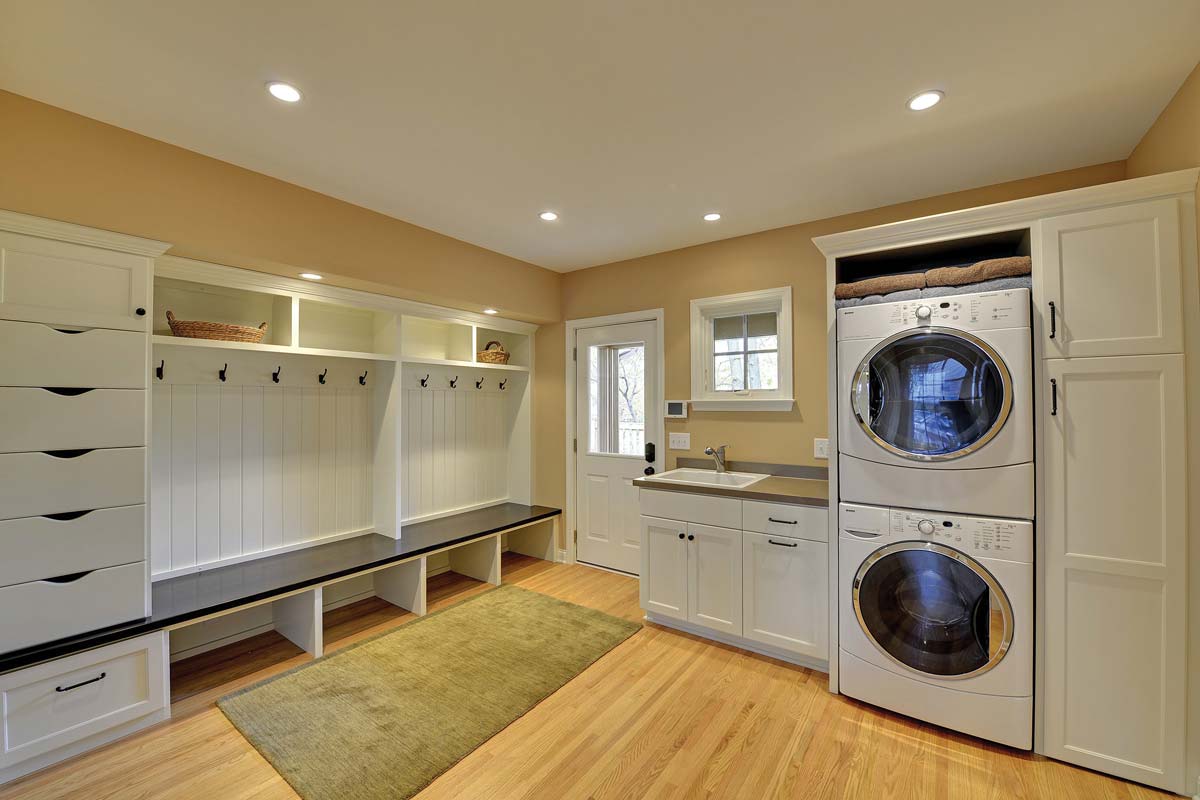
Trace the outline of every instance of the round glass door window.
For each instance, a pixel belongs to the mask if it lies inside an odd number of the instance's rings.
[[[916,460],[931,461],[959,458],[979,449],[1000,431],[1012,407],[1012,390],[1009,372],[997,353],[985,342],[962,332],[930,328],[896,335],[878,344],[860,364],[851,388],[854,412],[860,425],[871,439],[891,453]]]
[[[854,611],[864,632],[885,655],[914,671],[938,677],[963,678],[986,673],[1000,662],[1010,647],[1013,634],[1012,607],[988,570],[961,552],[934,543],[903,542],[876,550],[860,567],[853,586]]]

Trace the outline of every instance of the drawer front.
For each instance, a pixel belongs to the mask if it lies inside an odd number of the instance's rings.
[[[745,530],[774,535],[824,542],[828,537],[828,510],[807,506],[756,501],[743,501],[743,526]]]
[[[41,324],[0,320],[0,381],[7,386],[38,387],[109,388],[145,389],[147,382],[147,336],[136,332],[94,329],[71,333]]]
[[[86,390],[27,388],[0,388],[0,408],[5,412],[0,417],[0,453],[97,448],[138,447],[146,445],[145,426],[145,410],[146,392],[142,390],[106,389]]]
[[[0,520],[140,504],[145,503],[145,448],[92,449],[79,454],[69,451],[57,451],[58,455],[39,452],[30,453],[0,454]]]
[[[50,517],[44,516],[0,521],[0,587],[146,560],[145,523],[145,505],[137,505]]]
[[[0,695],[3,711],[3,749],[0,753],[0,767],[6,767],[68,745],[165,708],[167,704],[166,657],[166,634],[158,632],[0,676]]]
[[[149,258],[142,256],[11,233],[0,233],[0,318],[57,324],[147,331]]]
[[[820,660],[828,659],[828,547],[826,543],[744,532],[742,542],[744,636],[748,639]]]
[[[144,561],[131,564],[96,570],[68,582],[36,581],[0,588],[0,607],[6,611],[0,618],[0,650],[10,651],[145,617],[147,575]]]
[[[742,529],[742,501],[738,499],[691,493],[640,489],[640,511],[642,515],[697,523],[705,525],[735,529]]]

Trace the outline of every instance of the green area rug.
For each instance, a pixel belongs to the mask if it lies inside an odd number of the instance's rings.
[[[222,698],[218,707],[305,800],[371,800],[408,798],[640,628],[639,624],[513,586],[502,586]]]

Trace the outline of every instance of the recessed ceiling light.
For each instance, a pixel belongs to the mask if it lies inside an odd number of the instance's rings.
[[[272,82],[267,85],[268,92],[277,99],[289,103],[295,103],[299,101],[302,96],[299,90],[295,87],[289,84],[281,82]]]
[[[558,219],[558,214],[553,211],[548,210],[540,213],[539,215],[542,220],[550,222]]]
[[[721,219],[721,213],[712,212],[704,215],[703,219],[708,222],[713,222],[717,221]]]
[[[300,273],[299,277],[306,280],[317,281],[322,280],[323,276],[319,274],[308,272],[303,272],[305,273]]]
[[[930,90],[919,93],[908,100],[907,105],[910,110],[917,111],[922,111],[931,108],[939,103],[944,98],[944,93],[939,90]]]
[[[484,308],[483,313],[490,315],[494,315],[498,314],[498,310],[493,308]]]

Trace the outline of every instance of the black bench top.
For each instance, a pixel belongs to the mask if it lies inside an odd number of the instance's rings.
[[[445,548],[555,517],[562,511],[551,507],[507,503],[404,526],[400,540],[378,534],[368,534],[157,581],[152,584],[152,615],[148,618],[0,654],[0,673],[10,671],[269,599],[372,569],[411,559]]]

